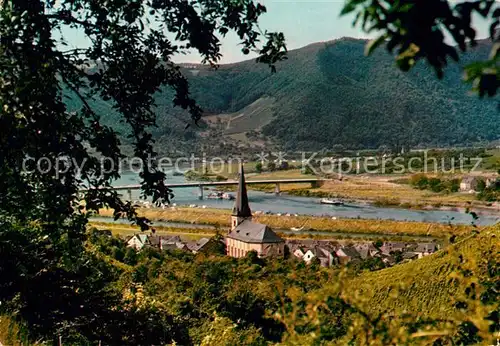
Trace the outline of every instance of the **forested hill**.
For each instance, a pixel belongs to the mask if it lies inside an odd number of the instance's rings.
[[[182,132],[182,113],[171,108],[171,94],[166,92],[158,96],[159,128],[154,132],[165,141],[200,142],[212,142],[230,138],[250,144],[269,140],[285,149],[307,150],[330,148],[337,143],[352,148],[404,145],[466,144],[480,140],[491,140],[500,138],[500,114],[497,107],[498,99],[479,100],[477,96],[468,94],[470,86],[462,84],[462,67],[452,64],[448,69],[445,77],[441,82],[424,62],[408,73],[400,72],[395,66],[394,59],[382,48],[369,57],[364,56],[365,40],[344,38],[335,41],[314,44],[289,52],[289,60],[279,63],[277,74],[271,74],[267,66],[250,61],[222,66],[216,71],[197,65],[184,65],[183,69],[191,83],[191,92],[204,109],[209,130],[205,127],[196,131]],[[489,48],[487,42],[480,42],[475,50],[462,56],[462,64],[488,56]],[[112,115],[108,120],[113,123]]]
[[[250,61],[221,67],[218,72],[202,73],[192,78],[193,92],[207,112],[217,113],[236,112],[263,96],[272,96],[275,100],[272,108],[273,116],[271,123],[264,126],[263,132],[268,136],[275,138],[287,148],[320,148],[335,145],[375,147],[400,141],[416,144],[455,144],[482,139],[499,138],[500,120],[497,105],[498,100],[479,100],[474,96],[468,95],[468,86],[461,83],[462,72],[459,66],[450,66],[444,80],[438,81],[433,71],[422,63],[409,73],[403,73],[396,69],[393,58],[381,48],[368,58],[364,56],[365,40],[341,39],[333,42],[315,44],[290,52],[288,60],[280,64],[275,75],[270,74],[268,68]],[[489,49],[485,43],[481,43],[477,50],[464,56],[463,63],[488,55]]]

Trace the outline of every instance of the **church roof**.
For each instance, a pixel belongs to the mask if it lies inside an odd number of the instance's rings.
[[[251,210],[249,206],[247,193],[245,179],[244,174],[243,165],[240,166],[240,171],[238,189],[235,203],[233,208],[232,215],[234,216],[247,218],[252,216]]]
[[[269,226],[262,224],[253,222],[249,220],[245,220],[229,233],[227,237],[247,243],[276,243],[283,242],[283,239],[278,236]]]

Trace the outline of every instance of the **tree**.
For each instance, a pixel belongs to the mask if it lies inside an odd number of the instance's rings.
[[[261,173],[263,169],[263,167],[262,163],[258,162],[257,164],[256,162],[255,168],[258,173]]]
[[[276,165],[275,163],[271,161],[271,163],[270,161],[267,165],[267,169],[272,172],[276,170]]]
[[[100,115],[91,106],[91,100],[99,98],[112,103],[130,129],[128,136],[132,139],[135,156],[148,163],[141,173],[143,193],[160,202],[169,200],[170,192],[164,185],[164,175],[149,158],[155,156],[150,128],[155,126],[154,95],[163,88],[173,89],[175,93],[173,104],[189,111],[194,122],[200,118],[201,110],[189,95],[188,82],[171,58],[192,48],[198,51],[204,62],[216,66],[221,57],[219,38],[232,30],[237,32],[242,42],[242,50],[246,54],[253,50],[261,55],[257,60],[272,65],[285,57],[284,36],[279,33],[261,32],[257,27],[258,18],[266,11],[265,7],[248,0],[238,2],[200,1],[174,2],[162,0],[136,1],[110,1],[107,7],[94,0],[75,1],[65,0],[59,2],[35,0],[31,1],[2,1],[0,21],[2,82],[0,91],[2,136],[1,143],[2,167],[1,171],[2,189],[1,206],[11,206],[6,212],[12,215],[24,214],[29,209],[36,219],[58,224],[76,212],[84,216],[86,212],[106,205],[116,210],[116,216],[127,216],[146,228],[146,220],[138,218],[130,204],[122,203],[116,194],[109,189],[111,181],[119,176],[119,162],[123,157],[119,147],[120,142],[114,130],[101,124]],[[65,34],[70,29],[85,33],[90,46],[67,50],[68,40]],[[87,191],[84,196],[86,210],[80,209],[74,204],[77,192],[83,185],[102,188]],[[70,114],[64,102],[67,98],[77,99],[82,108]],[[42,158],[46,164],[41,172],[36,165]],[[262,35],[268,42],[261,47],[257,46]],[[107,158],[105,162],[100,162],[94,152]],[[176,40],[171,40],[166,33],[175,33]]]
[[[486,184],[485,180],[480,178],[479,180],[478,178],[477,185],[477,191],[482,192],[486,189]]]
[[[314,172],[312,168],[308,165],[306,165],[302,170],[302,174],[309,175],[314,175]]]
[[[474,14],[490,20],[489,35],[493,45],[489,59],[485,61],[478,61],[465,67],[465,80],[473,85],[473,89],[478,92],[481,97],[485,95],[492,96],[496,95],[500,82],[500,71],[498,67],[500,56],[500,48],[499,44],[500,34],[499,26],[500,22],[500,5],[492,0],[478,0],[467,2],[457,2],[445,0],[433,0],[415,1],[407,0],[394,2],[390,1],[348,0],[340,14],[344,15],[356,11],[356,16],[353,25],[360,25],[365,32],[370,33],[376,31],[382,33],[379,37],[371,41],[366,47],[366,53],[370,54],[379,46],[384,44],[390,53],[397,49],[396,62],[399,68],[404,71],[408,71],[420,60],[426,60],[436,71],[438,78],[442,78],[449,59],[459,62],[458,50],[464,52],[477,44],[476,39],[476,30],[471,22]],[[447,43],[447,34],[457,46]]]
[[[282,161],[279,167],[280,170],[287,170],[289,169],[289,165],[288,161]]]
[[[284,36],[280,33],[262,32],[257,25],[259,17],[267,11],[265,7],[250,0],[234,2],[198,0],[181,1],[151,0],[120,1],[72,0],[6,0],[0,2],[0,125],[2,133],[0,137],[0,221],[7,220],[19,230],[37,227],[29,247],[36,256],[30,257],[23,275],[28,278],[41,272],[58,277],[52,284],[78,291],[76,276],[90,273],[84,245],[89,214],[103,207],[113,208],[115,218],[126,217],[145,229],[150,225],[147,219],[138,216],[131,202],[123,202],[110,184],[120,176],[120,163],[124,156],[120,149],[120,140],[115,130],[102,124],[101,115],[93,106],[95,100],[103,100],[110,103],[127,126],[135,157],[142,160],[141,185],[143,195],[152,197],[155,203],[168,202],[171,192],[164,184],[165,175],[156,165],[151,130],[155,125],[155,94],[167,88],[174,92],[172,103],[188,111],[194,124],[200,119],[201,110],[190,96],[188,81],[172,61],[173,56],[194,48],[201,56],[202,62],[216,67],[221,57],[220,39],[230,31],[236,32],[240,40],[243,53],[258,52],[258,61],[269,65],[274,72],[276,62],[285,58]],[[76,30],[87,38],[88,46],[70,47],[68,34]],[[15,299],[19,306],[33,306],[30,295],[19,292]],[[26,309],[12,308],[31,323]],[[134,257],[128,249],[123,260],[133,264]],[[32,328],[37,332],[53,335],[54,330]],[[0,252],[0,263],[5,263],[6,252]],[[70,101],[78,105],[75,111],[66,105]],[[14,239],[20,247],[24,238]],[[10,297],[1,293],[1,302]],[[166,340],[150,340],[157,345]],[[85,325],[87,321],[77,320],[78,325]],[[47,321],[60,315],[46,316]],[[37,311],[30,311],[31,316],[37,316]],[[259,42],[264,38],[266,42],[260,47]]]

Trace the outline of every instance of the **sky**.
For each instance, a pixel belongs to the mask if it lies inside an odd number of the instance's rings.
[[[343,37],[368,38],[376,37],[376,33],[369,35],[363,32],[358,27],[352,28],[353,15],[340,17],[339,15],[344,3],[344,0],[298,0],[294,1],[284,0],[260,0],[266,6],[267,12],[260,17],[259,26],[263,29],[270,31],[279,31],[284,33],[288,49],[290,50],[302,47],[312,43],[331,40]],[[238,38],[235,34],[228,34],[222,41],[221,51],[224,56],[219,63],[226,64],[246,60],[253,57],[252,55],[245,56],[241,53]],[[65,33],[69,39],[70,44],[76,46],[84,46],[86,41],[85,37],[82,33],[72,30]],[[197,53],[193,52],[186,55],[181,55],[174,57],[174,62],[200,63],[201,59]],[[475,22],[479,32],[478,37],[485,37],[487,32],[487,25],[485,21],[475,18]]]
[[[313,1],[301,0],[295,1],[273,0],[265,0],[261,2],[267,7],[267,13],[262,15],[259,22],[259,26],[263,29],[270,31],[279,31],[284,33],[288,50],[299,48],[315,42],[327,41],[345,36],[359,38],[369,37],[359,29],[351,27],[354,16],[344,17],[340,18],[339,14],[343,6],[343,1]],[[234,34],[226,37],[223,43],[222,52],[224,57],[222,63],[235,62],[250,58],[243,55],[238,47],[238,37]],[[196,54],[191,56],[179,57],[178,59],[184,58],[184,61],[196,62]]]

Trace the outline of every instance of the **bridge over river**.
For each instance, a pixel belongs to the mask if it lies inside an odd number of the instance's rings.
[[[325,180],[325,179],[312,178],[308,179],[297,178],[299,179],[274,179],[252,180],[247,180],[246,185],[263,184],[275,184],[275,194],[279,195],[281,191],[279,186],[282,184],[310,183],[312,188],[321,186]],[[224,186],[233,186],[238,185],[238,180],[226,180],[228,181],[206,182],[189,182],[165,184],[165,186],[172,189],[179,188],[190,188],[197,187],[199,188],[198,197],[201,201],[203,198],[203,192],[205,187]],[[132,200],[132,190],[141,190],[141,185],[137,184],[132,185],[128,185],[114,186],[110,189],[117,191],[127,191],[129,200]],[[81,189],[82,193],[90,189]]]

